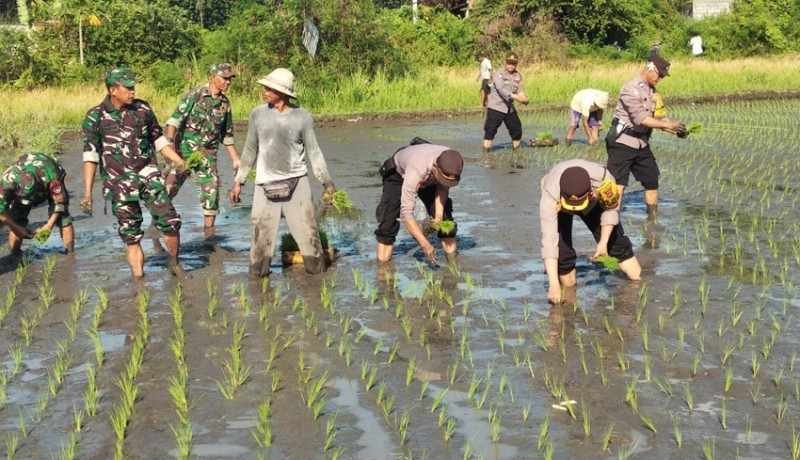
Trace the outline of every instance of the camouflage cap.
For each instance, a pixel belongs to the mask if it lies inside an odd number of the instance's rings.
[[[138,81],[133,71],[126,67],[117,67],[108,71],[105,75],[104,80],[106,85],[109,86],[119,84],[126,87],[134,87]]]
[[[218,75],[225,78],[235,77],[237,75],[233,71],[230,65],[226,63],[219,63],[211,66],[210,70],[210,74],[214,75]]]

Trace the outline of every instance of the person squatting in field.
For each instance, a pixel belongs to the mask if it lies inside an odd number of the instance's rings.
[[[380,202],[376,209],[376,218],[379,226],[375,232],[377,243],[377,256],[379,263],[391,260],[393,247],[402,222],[411,235],[421,247],[428,261],[432,264],[436,263],[435,249],[415,219],[413,213],[417,197],[423,202],[434,223],[445,221],[452,221],[453,205],[448,191],[459,183],[463,167],[463,159],[460,153],[446,146],[425,143],[411,144],[394,153],[380,169],[383,187]],[[457,226],[454,225],[453,231],[446,233],[441,230],[437,232],[448,263],[453,265],[456,261],[456,240]]]
[[[54,225],[59,228],[63,244],[67,254],[74,253],[74,229],[68,207],[69,198],[65,183],[66,173],[57,160],[43,153],[30,153],[23,155],[0,176],[0,222],[10,226],[9,245],[12,255],[20,255],[23,239],[33,238],[35,233],[51,230]],[[46,223],[32,232],[27,229],[29,214],[33,208],[47,201],[49,217]]]
[[[560,304],[562,297],[562,288],[576,286],[576,265],[577,254],[573,246],[572,233],[573,216],[578,215],[592,233],[597,244],[593,259],[603,256],[611,256],[619,259],[619,269],[631,280],[640,280],[641,267],[633,251],[631,241],[626,235],[619,219],[620,197],[615,188],[615,178],[606,168],[599,164],[581,159],[573,159],[556,164],[542,179],[539,211],[542,247],[541,251],[549,284],[547,296],[549,303]]]

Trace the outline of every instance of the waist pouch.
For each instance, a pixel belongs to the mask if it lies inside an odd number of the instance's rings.
[[[261,186],[265,193],[266,198],[272,200],[286,199],[291,196],[299,181],[300,177],[298,177],[267,184]]]
[[[379,173],[384,179],[396,172],[396,164],[394,159],[394,155],[386,160],[380,168]]]

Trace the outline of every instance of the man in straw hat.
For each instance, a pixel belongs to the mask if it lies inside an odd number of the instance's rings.
[[[604,111],[607,107],[609,102],[609,93],[595,89],[585,89],[577,92],[573,97],[570,105],[571,109],[570,124],[566,136],[566,144],[570,145],[572,141],[574,134],[579,124],[583,127],[586,134],[589,145],[593,145],[599,140],[599,131],[602,124],[602,119]]]
[[[631,241],[625,234],[619,218],[620,202],[613,175],[602,165],[581,159],[573,159],[556,164],[541,180],[540,212],[540,223],[542,247],[541,251],[548,279],[548,301],[558,305],[562,299],[562,287],[576,286],[576,272],[575,267],[577,256],[572,240],[572,224],[574,215],[578,215],[592,233],[597,244],[592,260],[607,255],[619,259],[619,268],[630,280],[640,280],[641,267],[633,252]]]
[[[219,212],[219,197],[220,179],[217,166],[217,152],[220,144],[224,145],[232,160],[234,173],[238,170],[239,160],[233,133],[233,120],[230,101],[225,94],[236,75],[228,63],[220,63],[211,65],[209,83],[190,90],[183,95],[172,115],[166,122],[166,136],[176,151],[186,160],[196,151],[202,156],[202,161],[192,165],[182,174],[177,174],[172,166],[166,172],[166,184],[171,198],[175,197],[192,171],[197,172],[200,188],[200,197],[204,218],[204,232],[207,237],[213,235],[216,217]]]
[[[264,87],[265,104],[258,106],[251,112],[248,125],[248,133],[239,169],[229,196],[233,204],[239,202],[241,186],[245,184],[251,168],[256,170],[251,220],[253,224],[249,271],[251,275],[261,277],[268,276],[281,216],[285,217],[290,232],[297,243],[303,258],[305,268],[308,273],[319,273],[327,269],[314,212],[314,206],[307,174],[306,158],[310,160],[314,174],[324,187],[323,200],[328,201],[336,190],[329,174],[325,160],[316,138],[311,115],[305,110],[290,103],[290,98],[297,98],[294,89],[294,74],[286,68],[279,68],[257,82]]]
[[[379,263],[391,260],[393,247],[402,222],[408,231],[421,247],[428,262],[432,264],[436,262],[435,249],[413,216],[417,197],[421,200],[435,223],[449,221],[453,223],[453,231],[445,232],[438,228],[437,232],[448,264],[456,264],[456,235],[457,227],[452,217],[453,207],[452,201],[449,197],[449,190],[459,183],[463,167],[463,159],[460,153],[446,146],[422,142],[403,147],[392,155],[379,170],[382,177],[382,196],[376,211],[376,216],[379,225],[375,233],[377,241],[377,256]]]
[[[614,112],[614,116],[606,138],[608,158],[607,167],[616,179],[621,195],[627,186],[630,172],[640,182],[645,190],[644,197],[647,207],[648,219],[655,220],[657,215],[659,179],[660,172],[654,155],[650,147],[650,137],[653,129],[659,129],[668,133],[677,134],[685,129],[683,123],[655,116],[656,104],[655,85],[669,75],[670,62],[658,55],[651,55],[639,75],[622,86]]]

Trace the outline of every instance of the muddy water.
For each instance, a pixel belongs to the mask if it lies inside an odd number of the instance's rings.
[[[170,341],[176,329],[168,298],[181,286],[192,458],[494,458],[537,458],[552,450],[554,458],[612,458],[629,451],[635,457],[700,458],[712,445],[718,458],[791,458],[792,422],[799,417],[795,371],[798,243],[792,195],[762,185],[783,184],[796,154],[789,148],[799,122],[787,120],[758,146],[745,134],[771,123],[762,113],[792,113],[796,102],[673,108],[675,115],[703,122],[707,134],[687,142],[657,135],[653,144],[664,174],[659,224],[647,224],[640,186],[630,187],[622,217],[644,267],[645,282],[631,283],[579,258],[576,305],[549,308],[540,251],[538,220],[539,179],[553,163],[573,156],[605,161],[605,150],[582,145],[526,150],[517,167],[509,162],[510,141],[502,131],[491,155],[495,168],[486,168],[480,155],[481,119],[451,118],[420,121],[344,122],[319,126],[317,133],[337,187],[347,190],[361,216],[356,218],[323,211],[320,219],[338,251],[336,263],[324,276],[308,276],[298,267],[283,268],[276,256],[269,280],[247,279],[252,184],[247,186],[239,208],[223,202],[215,241],[204,241],[196,187],[190,179],[175,202],[183,218],[182,261],[193,277],[179,283],[165,272],[166,259],[156,234],[145,235],[149,335],[136,381],[139,390],[123,441],[125,458],[155,459],[179,456],[173,429],[179,426],[167,378],[178,374]],[[111,214],[103,214],[97,189],[94,218],[76,215],[76,257],[59,256],[59,237],[29,251],[31,261],[23,272],[5,259],[0,272],[3,294],[16,285],[0,335],[0,350],[7,378],[0,426],[5,439],[18,438],[16,458],[57,457],[74,432],[78,458],[112,458],[116,441],[108,416],[120,404],[122,393],[114,382],[124,375],[140,320],[137,301]],[[401,231],[391,273],[379,272],[374,260],[373,211],[381,191],[377,168],[388,155],[415,136],[458,148],[468,159],[462,182],[452,192],[459,229],[460,272],[425,267],[414,240]],[[76,431],[74,412],[84,407],[88,367],[97,368],[96,349],[86,332],[101,298],[97,288],[108,296],[108,306],[97,326],[105,357],[97,378],[100,398],[96,416],[84,415],[81,432]],[[245,330],[239,349],[249,377],[230,400],[220,395],[237,320]],[[82,186],[79,144],[70,141],[63,159],[74,201]],[[562,132],[564,117],[540,113],[523,119],[528,139],[540,131]],[[67,330],[74,296],[85,287],[89,298],[80,310],[74,340]],[[51,387],[60,341],[71,358],[61,385]],[[264,421],[256,408],[269,398],[270,446],[262,446]],[[593,251],[589,233],[575,225],[578,254]],[[220,155],[225,189],[231,182],[229,157]],[[747,189],[722,186],[723,179],[762,184]],[[757,165],[746,160],[754,151],[764,152]],[[47,278],[44,266],[55,256],[54,272]],[[314,384],[327,374],[318,396],[312,396]],[[219,304],[210,316],[211,291]],[[44,210],[38,209],[31,221],[43,221]],[[42,311],[34,328],[23,326]],[[14,374],[16,349],[21,363]]]

